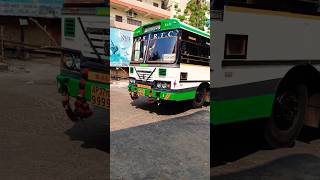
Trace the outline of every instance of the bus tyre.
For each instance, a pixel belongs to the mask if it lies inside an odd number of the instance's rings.
[[[206,90],[204,86],[199,86],[196,91],[195,98],[192,103],[192,107],[195,108],[200,108],[204,105],[205,101]]]
[[[135,93],[131,92],[130,93],[130,97],[133,101],[137,99],[138,97]]]
[[[274,103],[273,110],[270,120],[267,123],[265,129],[265,138],[268,144],[271,148],[290,147],[294,145],[295,140],[299,135],[304,123],[304,120],[307,106],[308,96],[308,92],[306,86],[302,85],[297,85],[277,95]]]

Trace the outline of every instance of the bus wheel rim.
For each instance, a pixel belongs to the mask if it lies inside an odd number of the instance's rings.
[[[276,123],[277,127],[281,130],[287,130],[291,128],[294,124],[295,119],[298,113],[298,109],[299,105],[297,95],[291,92],[287,92],[283,94],[278,98],[277,97],[277,102],[279,109],[277,110],[276,119]]]

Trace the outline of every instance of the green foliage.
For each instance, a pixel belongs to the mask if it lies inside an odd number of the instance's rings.
[[[173,16],[178,19],[182,22],[184,22],[199,29],[204,30],[208,23],[207,23],[209,19],[208,18],[205,14],[209,14],[210,9],[209,8],[209,3],[204,0],[190,0],[187,4],[186,8],[184,11],[182,15],[181,14],[181,9],[179,9],[178,4],[175,4],[174,9],[175,7],[176,14]]]

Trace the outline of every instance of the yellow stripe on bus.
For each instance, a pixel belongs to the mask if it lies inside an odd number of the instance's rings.
[[[109,75],[105,74],[107,73],[102,73],[90,71],[88,73],[88,80],[89,80],[105,83],[110,83],[110,79]]]
[[[171,96],[171,94],[167,94],[165,98],[165,100],[169,100]]]

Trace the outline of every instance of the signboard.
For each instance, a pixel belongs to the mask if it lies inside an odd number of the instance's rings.
[[[122,30],[115,28],[111,28],[110,31],[110,66],[113,67],[128,67],[130,63],[131,59],[133,42],[133,32]]]
[[[179,32],[178,30],[174,30],[170,31],[166,31],[157,33],[152,33],[145,35],[141,37],[136,38],[137,41],[144,40],[149,40],[163,38],[173,37],[177,37],[177,36]]]
[[[27,26],[28,24],[28,20],[26,19],[20,18],[19,21],[20,25],[23,26]]]
[[[155,25],[157,26],[153,26],[145,28],[144,31],[145,33],[153,31],[160,30],[161,26],[160,28],[160,25]]]
[[[21,16],[40,17],[53,18],[57,18],[61,17],[61,14],[63,6],[64,0],[0,0],[0,15],[5,16]]]

